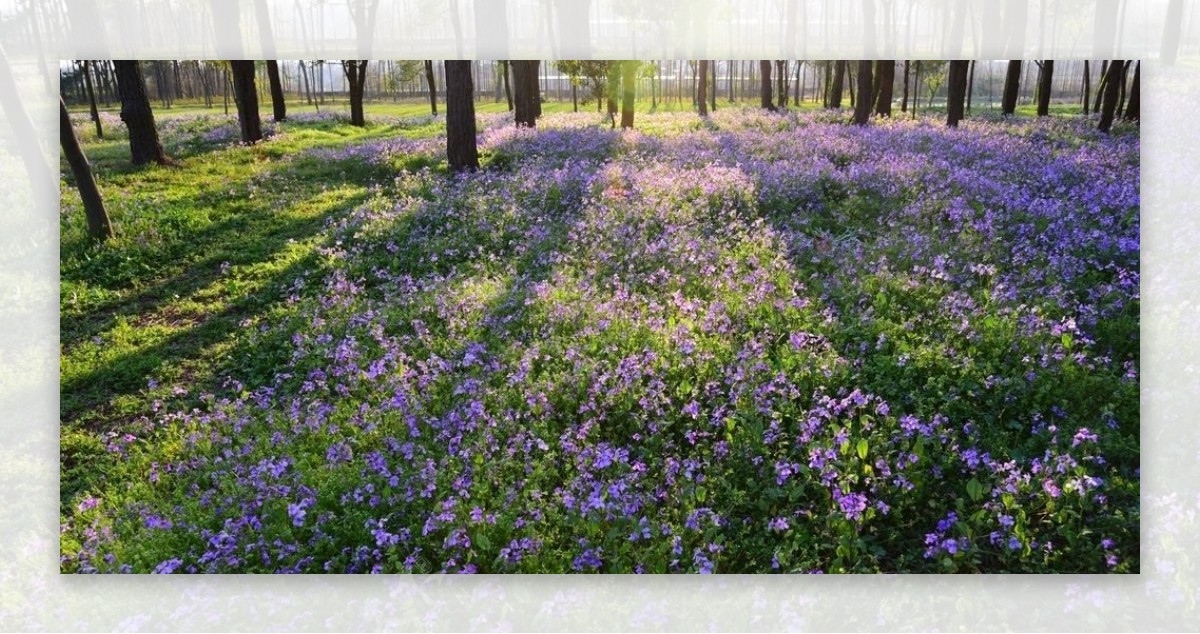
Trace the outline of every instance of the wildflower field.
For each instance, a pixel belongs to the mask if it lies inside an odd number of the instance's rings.
[[[165,119],[161,133],[178,167],[128,168],[119,123],[100,142],[77,122],[119,234],[105,246],[87,241],[79,198],[64,169],[61,228],[61,570],[65,572],[824,572],[1138,572],[1139,558],[1139,140],[1136,126],[1120,124],[1107,136],[1081,117],[969,119],[953,130],[932,119],[878,120],[865,128],[845,124],[846,115],[723,108],[704,120],[691,113],[639,115],[636,131],[613,130],[596,114],[547,114],[536,130],[515,128],[506,113],[480,116],[481,170],[458,177],[446,173],[443,119],[369,116],[367,128],[353,128],[337,114],[301,115],[270,125],[263,143],[239,147],[233,117],[190,116]]]

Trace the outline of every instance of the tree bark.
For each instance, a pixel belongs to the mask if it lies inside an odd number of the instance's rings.
[[[843,60],[839,60],[834,63],[834,68],[832,78],[832,82],[829,89],[828,108],[833,109],[841,109],[842,94],[844,90],[844,78],[846,71],[847,62]]]
[[[1103,82],[1105,86],[1100,120],[1097,128],[1105,133],[1110,131],[1115,115],[1120,89],[1120,78],[1124,68],[1124,60],[1112,60],[1109,64]]]
[[[909,97],[910,60],[905,60],[903,74],[903,90],[902,97],[901,112],[907,112]]]
[[[1162,39],[1160,55],[1161,63],[1168,67],[1173,66],[1177,58],[1183,22],[1184,4],[1183,0],[1169,0]]]
[[[351,124],[360,127],[365,127],[364,107],[363,103],[368,60],[343,60],[342,65],[349,84],[349,95],[351,114]]]
[[[479,165],[476,137],[476,130],[471,65],[470,61],[449,61],[445,61],[446,95],[447,155],[450,169],[455,172],[478,169]]]
[[[89,100],[91,116],[94,122],[96,129],[98,139],[103,139],[103,133],[102,124],[98,113],[98,109],[91,75],[91,65],[89,61],[84,60],[83,65],[83,73],[85,78],[88,100]]]
[[[1093,114],[1099,114],[1103,100],[1103,95],[1106,89],[1106,82],[1108,78],[1108,60],[1101,60],[1100,80],[1098,84],[1092,111]]]
[[[509,112],[514,110],[514,100],[510,82],[510,76],[511,62],[507,60],[503,62],[503,87]]]
[[[1037,116],[1041,117],[1049,115],[1049,108],[1052,86],[1054,64],[1054,60],[1043,60],[1040,77],[1038,92]]]
[[[1129,99],[1123,114],[1123,119],[1131,121],[1140,120],[1140,60],[1135,67],[1133,79],[1129,91]]]
[[[70,167],[82,200],[88,227],[89,234],[94,238],[103,241],[113,237],[113,230],[90,166],[81,149],[71,124],[65,103],[60,96],[60,142],[64,156]]]
[[[963,117],[966,88],[969,62],[965,60],[952,60],[949,65],[947,82],[948,84],[947,127],[956,127]]]
[[[266,64],[270,86],[273,110],[273,117],[276,122],[286,120],[286,106],[285,97],[280,77],[278,62],[274,60],[267,60]]]
[[[438,112],[437,107],[437,97],[436,82],[432,60],[424,60],[426,82],[428,87],[431,112],[433,116],[437,116]]]
[[[620,67],[618,61],[609,61],[607,69],[606,84],[607,112],[609,116],[611,126],[615,128],[616,122],[616,115],[618,111],[617,94],[619,90],[620,80]]]
[[[895,69],[895,60],[881,60],[877,62],[878,88],[875,101],[875,113],[881,116],[891,117]]]
[[[1127,91],[1127,79],[1130,66],[1132,62],[1127,62],[1123,68],[1119,80],[1120,87],[1118,104],[1115,115],[1120,117],[1125,108],[1125,104]]]
[[[854,111],[853,122],[857,125],[866,125],[869,121],[873,104],[871,98],[873,93],[872,60],[860,60],[857,64],[858,99]]]
[[[1021,68],[1022,62],[1019,60],[1010,60],[1008,65],[1002,99],[1002,114],[1007,115],[1014,115],[1020,84]]]
[[[708,117],[708,105],[707,82],[709,60],[699,60],[699,74],[702,79],[698,85],[698,89],[697,103],[700,117]]]
[[[1083,94],[1082,98],[1083,110],[1083,114],[1087,115],[1090,111],[1090,61],[1086,60],[1084,61],[1083,76]]]
[[[717,108],[718,76],[717,78],[717,62],[714,60],[709,63],[712,85],[709,94],[710,104],[709,102],[710,112],[715,112]]]
[[[776,111],[776,107],[773,102],[771,75],[772,69],[772,62],[769,60],[760,60],[759,64],[760,72],[760,107],[772,112]]]
[[[126,125],[129,135],[132,161],[134,165],[141,165],[153,161],[160,164],[166,164],[170,162],[165,154],[157,134],[153,113],[145,89],[144,79],[138,60],[115,60],[116,77],[122,103],[120,118]]]
[[[515,122],[518,127],[536,127],[537,109],[537,101],[540,97],[538,87],[538,67],[540,62],[536,60],[512,60],[508,63],[512,66],[515,89],[514,99],[515,113]]]
[[[636,76],[639,62],[635,60],[623,60],[621,63],[622,85],[621,124],[622,129],[634,128],[634,114],[636,95]]]
[[[970,68],[967,82],[966,103],[966,113],[970,113],[972,105],[973,88],[976,64],[976,60],[970,60]]]
[[[261,121],[259,116],[258,101],[255,84],[255,75],[254,62],[249,60],[234,60],[230,62],[233,78],[233,86],[241,134],[241,141],[246,144],[252,144],[262,139]]]

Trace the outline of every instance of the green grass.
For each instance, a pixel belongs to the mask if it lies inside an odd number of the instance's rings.
[[[311,147],[334,146],[397,133],[391,126],[358,127],[320,123],[256,147],[229,147],[179,154],[180,166],[132,168],[125,141],[90,143],[83,148],[93,162],[100,188],[118,235],[105,245],[95,245],[86,235],[77,192],[68,177],[62,182],[61,251],[61,414],[64,425],[98,431],[116,429],[155,398],[155,391],[146,389],[146,376],[157,376],[164,382],[211,385],[238,364],[237,343],[250,323],[284,309],[285,284],[316,265],[322,227],[328,219],[365,201],[388,177],[375,167],[280,159]],[[267,375],[242,366],[237,374]]]

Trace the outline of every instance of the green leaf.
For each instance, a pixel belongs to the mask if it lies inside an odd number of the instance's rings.
[[[972,501],[978,501],[983,496],[983,486],[977,479],[971,479],[967,484],[967,491]]]
[[[481,549],[485,551],[490,550],[491,546],[490,540],[486,536],[485,534],[479,533],[475,538],[475,542],[479,547]]]
[[[706,501],[707,495],[707,491],[706,487],[701,486],[696,488],[696,499],[702,503]]]
[[[862,460],[866,460],[869,447],[868,442],[865,438],[861,439],[857,442],[856,450],[858,457]]]

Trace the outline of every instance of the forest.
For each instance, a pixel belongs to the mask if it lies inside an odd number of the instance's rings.
[[[71,60],[60,62],[60,568],[62,572],[601,573],[1135,573],[1139,571],[1140,61],[1131,60],[371,60]]]

